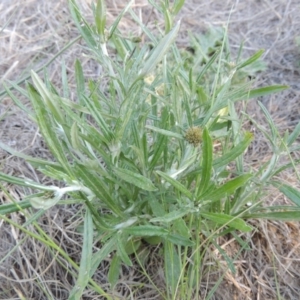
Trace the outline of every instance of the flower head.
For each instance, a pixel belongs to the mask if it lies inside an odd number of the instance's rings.
[[[185,138],[186,139],[188,143],[193,144],[195,147],[201,142],[202,138],[202,129],[199,127],[194,126],[196,127],[191,127],[186,131]]]

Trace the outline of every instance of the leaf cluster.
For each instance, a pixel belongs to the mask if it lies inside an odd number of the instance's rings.
[[[271,160],[255,172],[244,168],[243,155],[253,140],[253,134],[244,130],[241,116],[234,103],[284,90],[286,86],[272,86],[253,89],[246,72],[242,81],[240,71],[258,61],[263,52],[259,51],[244,61],[240,56],[233,62],[228,52],[226,32],[215,51],[211,52],[209,46],[197,65],[187,64],[185,58],[174,42],[181,23],[174,24],[173,19],[185,1],[176,1],[171,5],[167,0],[158,10],[165,15],[166,23],[165,33],[160,36],[153,35],[140,20],[128,4],[110,27],[106,27],[106,11],[104,1],[99,0],[94,8],[95,25],[88,24],[74,1],[70,0],[70,10],[77,27],[89,48],[91,58],[102,67],[102,73],[96,81],[85,76],[79,59],[75,63],[76,85],[76,96],[73,100],[67,82],[66,67],[62,65],[62,94],[49,80],[45,71],[44,79],[32,70],[32,83],[27,83],[27,90],[18,89],[31,100],[33,111],[24,108],[8,87],[7,92],[21,109],[25,110],[36,123],[54,158],[50,161],[26,156],[1,143],[1,147],[11,153],[24,158],[42,173],[54,180],[61,182],[61,186],[47,186],[28,179],[23,179],[0,173],[1,180],[30,188],[35,192],[20,202],[0,206],[1,215],[33,207],[43,212],[53,206],[71,203],[81,203],[84,214],[84,240],[82,256],[76,288],[70,292],[70,299],[79,299],[86,285],[91,284],[90,279],[103,259],[109,254],[114,254],[108,277],[112,286],[116,285],[121,264],[132,265],[131,255],[135,254],[140,259],[142,266],[145,260],[140,251],[144,244],[161,244],[164,252],[166,278],[170,293],[175,296],[180,282],[186,286],[186,276],[200,277],[193,265],[201,263],[202,255],[194,254],[206,243],[212,243],[217,246],[216,237],[238,231],[248,232],[253,229],[245,220],[252,218],[264,218],[290,220],[299,219],[300,192],[293,187],[276,182],[273,178],[284,169],[296,165],[292,159],[289,165],[277,167],[277,163],[280,157],[295,150],[292,145],[299,135],[300,126],[282,138],[265,108],[261,107],[269,123],[274,154]],[[284,207],[263,207],[261,200],[264,188],[272,184],[293,201],[296,206]],[[125,13],[129,13],[139,26],[152,45],[152,50],[147,43],[138,43],[136,38],[121,35],[118,29],[119,22]],[[103,244],[100,251],[92,253],[92,245],[99,240]],[[186,269],[186,261],[193,261]],[[193,287],[197,280],[190,280]],[[242,247],[247,246],[239,240]]]

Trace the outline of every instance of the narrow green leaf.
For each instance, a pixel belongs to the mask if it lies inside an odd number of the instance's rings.
[[[234,160],[239,156],[244,153],[244,152],[250,144],[253,139],[253,134],[250,132],[246,132],[245,135],[244,139],[236,146],[222,156],[218,158],[213,161],[213,167],[217,169],[218,168],[228,165],[228,163],[229,163]]]
[[[152,211],[152,215],[155,216],[160,217],[166,214],[164,206],[155,195],[152,194],[151,196],[150,194],[148,199],[146,199]]]
[[[233,216],[220,213],[199,213],[205,218],[214,222],[218,224],[230,226],[231,227],[244,232],[248,232],[252,230],[253,229],[251,226],[247,225],[245,221],[244,222],[241,218],[237,218]]]
[[[161,157],[163,152],[166,148],[167,140],[167,136],[163,135],[161,135],[157,140],[157,141],[154,145],[155,149],[150,163],[150,169],[154,169],[154,168]]]
[[[79,138],[79,134],[77,124],[74,122],[71,128],[70,134],[72,147],[76,150],[80,150],[81,148],[81,143]]]
[[[182,138],[183,140],[183,136],[177,133],[173,132],[163,129],[153,126],[149,125],[144,126],[146,127],[146,128],[159,133],[166,136],[171,137],[173,137],[181,140]]]
[[[262,49],[258,51],[248,59],[247,60],[243,62],[238,64],[236,68],[238,70],[247,66],[251,64],[260,58],[261,56],[264,52],[264,50]]]
[[[104,243],[102,245],[99,251],[95,252],[92,257],[92,267],[90,271],[90,277],[92,277],[97,269],[98,269],[100,263],[105,259],[115,250],[116,250],[117,244],[117,236],[115,233],[114,236]]]
[[[186,187],[176,180],[171,177],[165,173],[162,172],[158,170],[155,172],[169,183],[177,190],[181,192],[185,195],[190,199],[193,199],[193,195],[190,191],[186,189]]]
[[[117,252],[117,254],[121,259],[127,266],[132,266],[132,263],[126,251],[124,243],[126,244],[127,242],[123,237],[122,239],[119,233],[118,235]]]
[[[191,238],[191,231],[187,224],[186,223],[183,218],[179,218],[181,219],[177,219],[172,222],[172,230],[182,236],[183,236],[187,238]]]
[[[85,92],[85,80],[82,67],[80,62],[77,58],[76,60],[75,63],[75,74],[76,84],[77,96],[79,100],[79,103],[82,103],[81,99]]]
[[[185,0],[175,0],[173,5],[172,12],[173,15],[177,15],[181,9],[185,2]]]
[[[51,121],[47,111],[40,97],[32,85],[28,84],[28,90],[30,97],[32,103],[36,114],[37,122],[45,140],[55,158],[58,160],[69,176],[73,177],[72,174],[73,173],[70,165],[67,159],[64,154],[64,151],[62,147],[61,142],[58,137],[55,131],[52,129],[56,127]]]
[[[67,72],[65,62],[66,61],[62,60],[62,76],[61,74],[62,80],[63,96],[65,98],[69,98],[69,88],[68,83]]]
[[[135,0],[132,0],[128,2],[128,3],[117,17],[115,21],[113,23],[109,30],[109,38],[113,35],[118,25],[122,18],[129,9],[134,1]]]
[[[0,207],[0,215],[4,215],[9,214],[15,212],[22,211],[20,210],[26,209],[32,207],[31,203],[27,200],[21,200],[23,201],[12,203],[6,204],[1,204]]]
[[[269,125],[270,131],[271,129],[271,138],[269,139],[270,141],[274,146],[274,148],[277,147],[273,144],[275,144],[277,139],[278,133],[276,129],[275,123],[274,122],[270,114],[265,106],[259,101],[258,100],[258,104],[263,112]]]
[[[102,115],[102,109],[100,103],[101,102],[97,100],[92,98],[92,99],[85,96],[82,97],[84,98],[82,98],[85,104],[89,111],[95,119],[99,126],[104,136],[107,141],[111,141],[114,137],[114,135],[109,128],[109,126],[104,119]]]
[[[220,245],[214,241],[213,240],[213,244],[218,250],[224,258],[227,263],[229,268],[233,275],[234,274],[236,273],[236,270],[234,264],[233,259],[229,257],[222,247],[220,247]]]
[[[205,192],[209,184],[211,177],[212,170],[213,154],[213,146],[211,138],[207,129],[208,128],[204,128],[203,132],[202,141],[202,166],[201,179],[198,190],[197,191],[197,196],[198,196],[204,192]]]
[[[3,81],[3,85],[6,92],[13,101],[22,111],[26,112],[26,113],[30,118],[34,120],[35,118],[33,113],[20,101],[18,97],[14,97],[16,96],[11,92],[11,89],[12,88],[17,89],[17,85],[16,87],[15,83],[10,83],[11,87],[11,88],[7,88],[9,87]],[[27,92],[19,87],[20,92],[26,96],[28,97],[28,96]]]
[[[47,192],[42,195],[37,196],[35,197],[31,197],[29,200],[32,206],[37,209],[41,209],[46,210],[56,205],[61,199],[61,197],[55,197],[53,193],[47,193]]]
[[[108,275],[108,281],[110,284],[112,289],[115,285],[116,285],[118,281],[120,276],[120,272],[121,264],[122,263],[121,259],[118,255],[114,255],[110,263],[109,271],[107,277]]]
[[[97,43],[94,38],[93,36],[93,32],[88,23],[83,17],[77,5],[75,0],[69,0],[69,8],[73,19],[75,23],[77,28],[79,31],[81,36],[82,36],[89,47],[89,48],[94,50],[97,49]]]
[[[299,122],[296,127],[295,127],[293,131],[289,136],[287,141],[287,145],[288,147],[292,145],[297,138],[299,137],[300,133],[300,122]]]
[[[32,80],[36,89],[40,95],[43,100],[43,104],[41,103],[39,105],[44,105],[45,109],[47,106],[47,109],[53,116],[57,122],[61,125],[65,123],[65,118],[62,111],[60,109],[56,100],[57,96],[50,91],[37,74],[33,71],[31,71]]]
[[[123,216],[123,213],[118,205],[118,203],[115,198],[114,200],[110,192],[105,184],[105,182],[103,182],[103,178],[99,178],[95,173],[90,170],[85,167],[87,166],[76,164],[75,169],[77,172],[77,180],[81,180],[85,186],[87,186],[98,198],[101,201],[114,213],[119,216]]]
[[[74,102],[74,101],[65,98],[61,98],[60,96],[60,102],[64,109],[68,109],[66,113],[67,114],[74,119],[77,116],[77,119],[80,119],[79,115],[78,115],[74,115],[74,113],[73,111],[77,111],[75,112],[78,113],[90,114],[90,110],[88,109],[84,106]],[[73,112],[73,114],[71,113]]]
[[[173,25],[173,18],[168,8],[166,7],[163,8],[164,16],[165,33],[165,34],[169,33]]]
[[[178,22],[175,26],[166,36],[161,39],[158,45],[154,47],[154,48],[150,54],[150,56],[146,61],[144,66],[140,74],[140,77],[144,77],[145,75],[150,73],[162,59],[173,42],[176,37],[180,27],[180,22]]]
[[[252,176],[251,174],[246,174],[235,178],[227,182],[218,188],[210,192],[211,191],[206,192],[205,194],[201,196],[201,200],[199,201],[205,200],[209,200],[212,202],[220,200],[226,196],[231,194],[238,188],[244,185]]]
[[[45,186],[30,179],[26,179],[16,177],[0,172],[0,180],[3,180],[4,182],[11,183],[15,185],[28,187],[33,188],[35,188],[46,191],[53,191],[57,188],[53,186]]]
[[[280,184],[279,190],[294,203],[299,207],[300,207],[300,191],[288,185],[282,184]]]
[[[175,295],[175,291],[177,286],[180,279],[181,271],[181,263],[180,258],[173,243],[168,241],[165,241],[163,246],[164,254],[164,264],[165,276],[168,289],[169,290],[171,295]],[[169,299],[174,299],[170,295]]]
[[[272,85],[274,86],[269,86],[256,89],[250,90],[250,92],[245,94],[244,95],[243,99],[245,98],[249,99],[264,96],[275,93],[280,92],[284,90],[289,88],[289,86],[283,85]]]
[[[200,81],[204,75],[209,69],[218,57],[220,53],[220,50],[217,50],[212,56],[209,60],[204,66],[198,76],[196,80],[196,81],[199,85]],[[200,90],[201,91],[202,91],[201,87]],[[204,90],[203,93],[204,95]]]
[[[98,34],[100,35],[100,39],[102,43],[105,42],[105,35],[106,17],[106,5],[104,0],[98,0],[97,2],[95,14],[95,22]]]
[[[182,246],[189,247],[194,245],[194,241],[193,243],[190,239],[180,235],[178,234],[172,233],[162,237],[166,240],[172,243],[172,244]]]
[[[88,283],[90,278],[89,275],[91,270],[92,264],[93,237],[93,223],[92,216],[89,210],[87,208],[84,220],[84,225],[83,244],[82,248],[80,265],[78,277],[74,287],[71,291],[69,295],[69,300],[80,300],[84,290]]]
[[[182,209],[175,210],[161,217],[158,217],[150,219],[150,222],[158,222],[169,223],[184,216],[190,212],[190,209],[188,208],[180,208]]]
[[[285,211],[275,212],[270,212],[256,213],[252,213],[246,216],[245,217],[253,219],[265,219],[270,220],[285,221],[283,222],[290,221],[300,221],[300,209],[299,207],[298,211],[293,210],[289,210],[289,208],[288,207]]]
[[[144,190],[150,191],[154,191],[158,189],[153,185],[153,184],[150,179],[147,178],[137,173],[133,172],[129,170],[118,168],[114,168],[113,170],[115,175],[121,179],[140,188]]]
[[[152,225],[139,225],[141,226],[136,226],[125,228],[123,231],[134,236],[142,237],[147,236],[164,236],[168,234],[168,231],[165,229],[161,227]]]

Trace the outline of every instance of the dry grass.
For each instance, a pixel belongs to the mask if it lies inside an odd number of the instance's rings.
[[[281,131],[290,130],[299,122],[300,106],[299,53],[294,41],[295,37],[300,36],[300,4],[298,0],[263,0],[243,1],[221,0],[209,1],[187,0],[182,12],[182,27],[178,41],[183,47],[188,44],[187,31],[202,32],[211,25],[225,25],[231,13],[229,35],[233,51],[237,50],[241,41],[245,41],[245,54],[251,54],[262,48],[266,49],[264,59],[268,64],[268,70],[258,77],[258,84],[287,84],[292,87],[286,92],[262,99]],[[216,292],[214,299],[299,299],[300,289],[300,228],[298,223],[288,223],[261,221],[252,223],[257,229],[249,238],[251,251],[243,251],[240,257],[235,263],[236,275],[227,273],[224,282]],[[0,4],[1,26],[7,25],[0,34],[0,92],[4,80],[19,81],[27,77],[30,69],[37,69],[43,66],[71,40],[77,37],[78,33],[70,17],[66,1],[24,0],[2,0]],[[72,270],[65,262],[56,260],[57,253],[51,253],[50,249],[4,222],[0,221],[0,299],[20,299],[22,295],[28,299],[66,299],[74,280],[61,265]],[[15,107],[9,97],[4,96],[0,103],[1,127],[1,141],[29,154],[42,157],[50,157],[36,128],[28,118]],[[78,207],[69,206],[52,209],[39,219],[39,224],[53,240],[69,253],[75,261],[79,261],[81,248],[81,235],[76,231],[81,219],[81,213]],[[158,292],[137,269],[124,269],[120,281],[116,289],[116,298],[123,299],[131,295],[132,299],[159,299]],[[61,60],[64,60],[68,69],[70,86],[74,86],[73,67],[75,58],[81,58],[86,75],[96,78],[99,70],[88,57],[84,56],[85,50],[79,43],[71,47],[54,61],[48,69],[50,79],[57,85],[60,81]],[[25,163],[15,158],[9,157],[4,151],[0,152],[3,168],[10,174],[29,177],[45,182],[43,178]],[[250,164],[255,168],[255,162],[268,160],[270,154],[268,144],[258,133],[248,158]],[[151,249],[148,261],[148,270],[158,287],[163,284],[162,267],[156,249]],[[212,270],[203,281],[203,298],[219,277],[219,272]],[[103,283],[103,288],[107,287],[106,274],[110,258],[103,262],[94,278],[98,282]],[[125,4],[122,0],[109,1],[109,20],[113,18]],[[228,254],[234,255],[239,249],[235,241],[224,239],[221,243]],[[251,102],[249,109],[250,115],[266,127],[256,102]],[[142,9],[145,21],[151,13],[146,0],[136,0],[136,9]],[[282,196],[271,191],[264,201],[269,204],[287,201]],[[295,174],[286,171],[280,179],[299,186]],[[27,191],[7,187],[12,197],[20,197]],[[91,15],[90,0],[80,2],[87,15]],[[11,219],[22,224],[27,217],[19,214],[12,214]],[[125,29],[134,31],[134,23],[127,19],[121,24]],[[86,291],[83,299],[102,299],[90,291]],[[214,251],[209,259],[219,258],[221,265],[225,265],[218,253]],[[161,22],[161,16],[152,13],[151,20]],[[0,201],[5,202],[9,200],[3,192]],[[26,106],[27,101],[20,96]],[[38,230],[32,226],[33,233]],[[138,284],[144,282],[143,288]]]

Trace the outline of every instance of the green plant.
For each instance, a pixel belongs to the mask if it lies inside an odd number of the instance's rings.
[[[82,204],[84,236],[80,266],[76,265],[58,246],[44,238],[33,236],[56,250],[78,270],[77,284],[70,293],[69,299],[79,299],[87,285],[111,300],[110,291],[105,291],[91,278],[102,260],[109,254],[114,254],[108,276],[112,288],[116,284],[121,264],[132,266],[132,255],[143,264],[139,253],[145,242],[151,244],[161,244],[165,266],[166,290],[161,296],[170,299],[200,299],[199,290],[201,275],[199,270],[208,245],[213,244],[227,260],[229,268],[234,272],[232,261],[218,245],[217,237],[231,233],[244,248],[248,245],[236,236],[236,231],[250,232],[253,228],[247,224],[246,219],[257,218],[300,220],[300,191],[276,181],[274,177],[284,169],[296,166],[289,153],[295,150],[293,143],[300,134],[300,125],[291,133],[281,137],[266,109],[260,104],[269,124],[271,133],[264,132],[273,146],[274,155],[270,161],[260,167],[258,171],[246,170],[242,157],[253,139],[253,135],[243,129],[243,116],[236,111],[235,103],[280,91],[288,87],[279,85],[254,89],[250,80],[235,80],[242,70],[254,63],[261,57],[261,50],[245,61],[239,56],[235,61],[231,59],[225,31],[219,48],[204,62],[192,66],[186,63],[174,41],[179,30],[180,22],[173,26],[173,19],[185,1],[176,1],[173,6],[167,1],[160,7],[149,1],[164,14],[166,22],[165,34],[161,36],[154,35],[142,23],[128,4],[110,28],[106,28],[105,1],[99,0],[94,8],[95,25],[89,25],[81,14],[75,2],[70,0],[70,9],[74,20],[91,53],[91,57],[103,67],[103,73],[97,82],[85,78],[80,61],[75,62],[77,96],[74,101],[68,98],[69,93],[64,66],[62,72],[64,96],[61,96],[45,75],[43,80],[32,71],[32,83],[27,83],[27,91],[23,91],[31,100],[34,112],[26,110],[36,123],[54,157],[54,161],[48,161],[23,155],[1,143],[1,147],[12,154],[21,156],[46,176],[62,183],[63,187],[46,185],[0,173],[1,180],[32,189],[33,193],[22,201],[0,206],[0,217],[12,223],[5,215],[16,211],[34,207],[42,212],[53,206],[73,202]],[[139,43],[139,38],[125,36],[118,30],[118,24],[125,13],[129,13],[153,45],[153,49],[149,51],[149,45]],[[260,199],[267,185],[273,185],[292,200],[295,206],[265,207]],[[292,163],[281,166],[277,164],[280,157],[287,154]],[[103,246],[100,251],[92,253],[92,244],[99,240]],[[8,88],[7,92],[21,108],[25,109]],[[29,231],[18,224],[14,225],[30,235]]]

